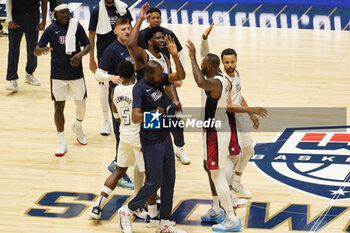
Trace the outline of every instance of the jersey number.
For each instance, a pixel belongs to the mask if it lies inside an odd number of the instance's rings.
[[[122,107],[121,110],[121,115],[122,123],[125,125],[130,125],[131,122],[130,119],[131,118],[129,108],[125,107]]]

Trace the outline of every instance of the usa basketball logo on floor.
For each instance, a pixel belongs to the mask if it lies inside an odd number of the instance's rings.
[[[275,142],[269,143],[258,143],[255,147],[255,153],[250,160],[258,170],[269,177],[290,187],[321,197],[334,200],[339,199],[350,199],[350,126],[330,126],[328,127],[315,127],[293,128],[287,128],[276,138]]]

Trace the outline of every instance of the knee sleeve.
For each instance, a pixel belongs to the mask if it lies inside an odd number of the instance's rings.
[[[84,100],[75,100],[76,110],[76,119],[82,121],[84,119],[86,110],[86,99],[82,99]]]

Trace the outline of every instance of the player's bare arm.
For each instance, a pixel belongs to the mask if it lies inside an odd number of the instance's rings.
[[[47,11],[47,0],[41,0],[41,4],[42,16],[42,21],[37,25],[36,29],[40,31],[43,31],[44,30],[46,25]]]
[[[139,16],[130,34],[127,46],[129,53],[133,58],[135,62],[135,70],[139,70],[144,68],[144,64],[148,61],[148,57],[146,53],[142,47],[137,46],[137,42],[139,33],[142,23],[147,17],[149,15],[145,14],[150,7],[148,3],[145,3],[141,8]]]
[[[53,48],[47,47],[42,47],[36,46],[34,49],[34,56],[39,56],[49,54],[50,52]]]
[[[185,76],[185,72],[178,55],[178,52],[176,44],[174,38],[168,35],[166,35],[165,38],[168,50],[174,61],[176,69],[176,73],[169,74],[169,82],[174,82],[184,80],[186,75]]]
[[[256,114],[251,114],[253,113],[249,114],[250,118],[253,123],[253,127],[254,129],[258,129],[259,127],[259,119],[254,115]],[[244,97],[242,95],[242,106],[247,107],[248,107],[248,105]]]
[[[89,44],[85,46],[84,46],[83,50],[76,54],[71,58],[69,59],[71,60],[70,64],[75,67],[79,65],[81,62],[82,61],[82,57],[89,53],[90,49],[91,49],[91,45]]]
[[[90,57],[89,68],[93,73],[95,73],[97,69],[97,64],[95,60],[95,54],[94,56],[95,50],[95,40],[96,32],[94,31],[89,31],[89,39],[91,47],[91,49],[89,53]]]
[[[143,119],[143,114],[141,110],[141,108],[133,108],[132,113],[132,119],[133,123],[137,124],[138,123],[142,123]]]
[[[211,97],[214,98],[219,98],[221,94],[222,86],[220,81],[215,79],[205,79],[203,74],[197,62],[196,57],[196,50],[194,44],[190,41],[187,42],[189,43],[185,45],[189,48],[189,54],[192,66],[193,75],[198,86],[199,87],[205,90],[210,91],[211,91]]]

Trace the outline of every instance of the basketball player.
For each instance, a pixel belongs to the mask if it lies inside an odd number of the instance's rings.
[[[97,69],[98,65],[95,60],[95,38],[97,34],[96,46],[97,52],[97,59],[99,63],[105,50],[111,43],[117,39],[117,37],[113,31],[115,22],[118,18],[123,17],[129,19],[130,23],[132,21],[132,17],[129,11],[128,7],[124,2],[117,0],[100,0],[99,4],[94,7],[91,13],[89,24],[89,38],[91,46],[90,55],[90,62],[89,67],[92,72],[95,73]],[[102,109],[104,120],[100,133],[105,136],[110,134],[111,130],[111,126],[109,118],[109,111],[108,102],[111,107],[110,98],[110,91],[116,86],[114,85],[109,88],[109,84],[108,80],[105,82],[100,82],[100,104]],[[118,131],[118,125],[114,122],[112,117],[114,131]]]
[[[226,216],[221,223],[216,224],[212,226],[212,230],[222,232],[239,231],[242,227],[240,218],[234,213],[233,205],[227,181],[225,175],[225,166],[227,159],[231,159],[233,158],[227,157],[230,139],[230,134],[228,130],[229,126],[227,114],[227,110],[229,95],[229,81],[219,73],[220,58],[216,55],[212,54],[207,54],[203,60],[200,69],[196,60],[196,51],[195,47],[191,41],[188,41],[189,54],[191,61],[193,74],[198,87],[202,88],[202,107],[204,112],[202,112],[203,120],[212,120],[221,121],[221,127],[219,128],[213,127],[205,128],[203,136],[204,146],[204,166],[206,170],[209,170],[210,176],[213,182],[222,205],[226,213]]]
[[[148,34],[151,29],[157,27],[161,29],[164,35],[168,35],[173,38],[176,44],[180,60],[184,68],[185,66],[185,58],[184,54],[183,49],[178,39],[174,33],[170,30],[166,28],[160,26],[161,22],[161,11],[157,8],[150,8],[147,12],[148,17],[147,19],[149,23],[149,27],[147,27],[139,32],[137,44],[141,47],[145,49],[145,50],[149,48],[149,44],[145,39],[146,34]],[[183,128],[178,126],[177,123],[177,127],[173,127],[171,130],[174,140],[174,144],[176,145],[175,152],[176,157],[180,159],[181,162],[185,165],[191,164],[191,159],[187,154],[184,149],[185,142],[184,141],[184,133]],[[170,55],[168,50],[165,45],[160,52],[170,60]],[[175,88],[182,86],[182,81],[174,83]],[[167,105],[171,105],[172,102],[170,98],[166,97]],[[178,121],[176,118],[174,121]],[[177,96],[177,91],[176,94]]]
[[[101,58],[98,69],[96,71],[96,78],[99,82],[106,83],[109,81],[109,87],[114,87],[122,80],[117,76],[119,75],[118,68],[118,64],[122,61],[127,60],[134,63],[133,58],[130,56],[126,46],[128,41],[131,29],[131,25],[128,18],[121,17],[116,20],[114,26],[114,32],[117,36],[117,40],[113,41],[105,50]],[[118,150],[120,138],[119,135],[119,127],[120,123],[112,119],[115,124],[114,130],[116,142],[116,153],[115,158],[108,167],[109,171],[113,173],[116,168],[116,163],[118,155]],[[123,178],[118,181],[118,186],[125,188],[133,189],[134,185],[126,173]],[[111,82],[114,80],[115,83]]]
[[[17,82],[18,76],[17,72],[20,53],[20,46],[23,35],[25,33],[27,53],[27,61],[25,69],[26,73],[25,78],[26,83],[36,86],[40,86],[40,81],[35,78],[33,74],[37,66],[37,59],[33,54],[34,49],[38,42],[39,30],[43,31],[45,29],[47,9],[47,0],[6,0],[6,10],[8,26],[8,37],[9,41],[7,73],[6,79],[10,83],[6,86],[6,90],[17,92],[18,88]],[[41,2],[42,20],[40,23],[40,13],[39,9],[40,3]]]
[[[160,224],[156,232],[170,232],[185,233],[185,231],[175,228],[169,221],[172,209],[173,195],[175,180],[175,167],[174,154],[169,129],[161,127],[160,129],[147,129],[141,124],[140,135],[142,150],[144,157],[147,180],[136,196],[130,202],[119,209],[118,213],[120,221],[120,225],[123,232],[132,232],[131,221],[131,213],[145,204],[147,200],[155,194],[160,187],[161,189]],[[165,95],[164,85],[168,86],[175,81],[184,79],[184,72],[179,73],[165,74],[161,65],[155,61],[149,61],[144,66],[145,77],[137,82],[133,90],[133,108],[132,119],[134,123],[139,123],[143,123],[144,114],[152,114],[153,118],[161,119],[161,115],[165,113],[164,95]],[[183,69],[176,52],[176,46],[173,46],[171,54],[176,63],[177,70]],[[151,111],[154,113],[149,113]]]
[[[73,132],[76,134],[78,142],[82,145],[87,145],[87,139],[82,128],[82,122],[84,118],[86,110],[86,88],[82,65],[82,57],[88,53],[91,47],[87,36],[82,26],[75,19],[71,19],[68,5],[64,2],[57,2],[55,6],[55,16],[56,20],[45,30],[39,42],[34,51],[34,56],[47,55],[51,50],[51,94],[54,101],[55,111],[54,117],[56,126],[60,141],[59,146],[55,153],[56,156],[63,156],[67,151],[67,145],[64,136],[64,125],[65,121],[64,114],[65,101],[67,95],[72,96],[75,101],[76,107],[76,120],[72,127]],[[50,42],[50,47],[46,46]],[[84,46],[83,50],[79,47]]]
[[[161,51],[165,50],[166,46],[164,46],[164,39],[165,33],[161,27],[157,26],[153,27],[149,29],[145,32],[143,37],[148,46],[147,45],[147,50],[137,46],[137,38],[139,38],[139,30],[144,19],[139,20],[141,21],[137,21],[130,37],[130,42],[128,47],[132,56],[133,56],[135,60],[136,70],[141,71],[143,67],[143,62],[150,60],[155,60],[161,64],[165,73],[170,73],[170,63],[168,57],[164,55]],[[191,160],[184,150],[184,141],[183,128],[179,127],[171,129],[176,147],[176,152],[175,154],[180,160],[183,164],[190,164]],[[165,100],[168,108],[172,104],[173,100],[167,96],[165,96]],[[173,94],[178,102],[178,96],[175,88],[172,89]],[[177,47],[176,41],[173,37],[171,40],[173,41]],[[136,61],[142,60],[141,65]],[[149,14],[145,13],[145,16],[149,18]],[[167,34],[166,38],[170,38]],[[138,75],[141,77],[144,75]]]
[[[123,177],[130,166],[134,166],[134,177],[135,181],[134,196],[137,194],[144,182],[144,163],[142,154],[139,134],[140,124],[132,122],[132,91],[135,81],[133,64],[128,61],[121,61],[118,65],[118,72],[123,81],[120,85],[116,86],[112,94],[112,107],[115,118],[121,120],[120,129],[120,140],[118,158],[116,170],[108,177],[101,191],[101,194],[96,204],[93,208],[90,214],[94,219],[99,219],[101,215],[101,207],[106,200],[115,188],[119,179]]]
[[[250,134],[243,117],[243,113],[229,113],[230,121],[234,122],[234,132],[238,132],[238,140],[230,147],[230,155],[240,155],[233,158],[238,158],[238,162],[235,168],[236,160],[227,164],[227,177],[229,181],[230,187],[238,196],[246,198],[251,198],[252,194],[249,190],[245,189],[241,183],[241,176],[250,158],[254,154],[253,143]],[[226,74],[232,84],[232,88],[230,94],[232,104],[237,106],[248,107],[248,105],[241,93],[240,75],[236,69],[237,57],[235,50],[229,48],[222,51],[221,56],[222,63],[224,67],[224,74]],[[202,37],[201,52],[202,57],[209,52],[208,37],[215,23],[211,23],[213,24],[204,32]],[[249,116],[253,123],[253,128],[258,130],[259,124],[259,120],[254,113],[248,112]],[[234,175],[231,174],[231,170],[234,170]]]

